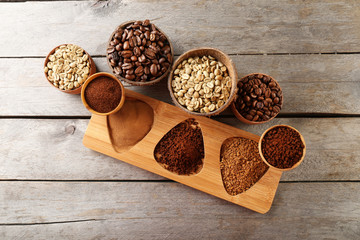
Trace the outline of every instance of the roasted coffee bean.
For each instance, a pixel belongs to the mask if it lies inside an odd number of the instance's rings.
[[[107,53],[110,54],[114,52],[115,50],[115,48],[114,47],[111,47],[107,48]]]
[[[143,21],[142,25],[144,26],[148,26],[150,24],[150,20],[147,19]]]
[[[156,31],[156,28],[154,24],[149,25],[151,26],[151,29],[150,27],[151,31]]]
[[[150,38],[150,32],[148,31],[147,30],[144,34],[145,37],[148,41]]]
[[[144,68],[141,66],[137,67],[135,70],[135,74],[141,76],[144,72]]]
[[[262,109],[264,107],[264,103],[262,102],[257,102],[256,106],[258,109]]]
[[[273,107],[273,111],[276,113],[280,112],[280,107],[277,105]]]
[[[154,59],[156,56],[155,51],[154,53],[151,49],[147,48],[145,51],[145,56],[149,59]]]
[[[114,68],[114,73],[118,75],[119,75],[123,72],[122,71],[121,67],[118,66]]]
[[[250,121],[253,120],[253,116],[252,116],[249,114],[247,114],[245,118]]]
[[[115,51],[112,53],[111,53],[110,57],[115,61],[119,61],[119,56],[117,52]]]
[[[150,71],[153,76],[156,76],[157,74],[158,68],[157,70],[157,65],[156,64],[152,64],[150,67]]]
[[[150,73],[150,71],[149,67],[145,67],[144,69],[144,73],[147,75],[151,74]]]
[[[128,75],[133,75],[134,74],[134,70],[132,69],[130,69],[125,72],[127,76]]]
[[[278,84],[274,79],[266,75],[262,74],[254,74],[246,77],[241,80],[238,84],[237,100],[235,101],[235,105],[238,111],[242,116],[248,120],[253,121],[259,122],[266,121],[274,117],[279,113],[281,109],[282,99],[282,93]]]
[[[139,47],[135,47],[133,50],[134,55],[138,57],[141,55],[141,51]]]
[[[247,102],[248,102],[252,99],[250,97],[246,95],[245,97],[244,95],[244,101]]]
[[[124,51],[122,51],[121,56],[125,58],[130,58],[132,55],[133,54],[132,51],[128,50]]]
[[[131,62],[132,60],[133,62],[137,61],[137,57],[135,56],[131,56],[130,60],[131,58]]]
[[[132,68],[133,66],[133,64],[131,63],[125,63],[122,65],[122,69],[127,70]]]
[[[125,78],[131,80],[135,79],[135,75],[125,75]]]
[[[269,84],[269,87],[272,88],[276,86],[276,83],[273,81],[272,80]]]
[[[111,59],[110,62],[111,66],[113,66],[113,67],[117,65],[117,62],[113,59]]]
[[[170,68],[173,61],[171,50],[168,39],[162,33],[157,30],[155,25],[151,24],[149,20],[137,21],[128,25],[123,29],[117,29],[110,42],[107,50],[108,60],[115,74],[133,81],[146,81],[153,80],[165,73]]]
[[[129,41],[125,41],[123,45],[123,49],[126,50],[130,49]]]
[[[145,62],[146,58],[143,54],[142,55],[138,57],[138,61],[141,63]]]
[[[156,36],[155,33],[150,33],[149,41],[150,40],[151,41],[155,41]]]
[[[171,50],[169,45],[166,45],[166,46],[161,49],[161,50],[164,54],[168,54],[170,51]]]
[[[117,45],[116,44],[116,48],[115,46],[116,51],[121,51],[122,49],[122,44],[121,43]]]

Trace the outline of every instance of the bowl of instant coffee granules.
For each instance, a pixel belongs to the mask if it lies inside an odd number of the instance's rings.
[[[81,93],[81,98],[83,103],[87,109],[91,112],[95,114],[106,116],[114,113],[121,109],[124,103],[125,99],[125,93],[124,88],[121,82],[116,77],[111,74],[102,72],[90,76],[83,86]]]
[[[230,57],[218,49],[212,48],[197,48],[186,52],[177,59],[172,68],[168,80],[168,88],[174,104],[183,110],[191,114],[201,116],[211,116],[216,115],[222,112],[232,103],[237,91],[237,71]]]
[[[96,73],[96,67],[94,62],[90,55],[86,51],[80,47],[76,45],[72,44],[63,44],[54,48],[47,56],[44,63],[44,72],[47,79],[50,84],[54,87],[63,92],[73,94],[79,94],[81,90],[83,84],[89,76]]]
[[[305,156],[306,150],[305,140],[298,130],[290,126],[286,125],[276,125],[266,130],[262,135],[260,139],[259,145],[259,149],[260,155],[263,161],[269,166],[273,168],[277,169],[281,171],[287,171],[295,168],[300,165],[303,160]]]
[[[107,61],[109,66],[112,70],[116,77],[130,84],[139,86],[152,85],[163,79],[169,74],[171,66],[173,62],[173,47],[167,36],[161,30],[148,20],[143,21],[130,21],[122,24],[112,33],[108,42],[107,53]]]
[[[252,73],[240,79],[237,85],[238,89],[236,97],[231,106],[231,108],[235,116],[241,121],[248,124],[258,124],[265,123],[276,117],[282,108],[283,100],[283,96],[281,87],[275,79],[267,74],[259,73]]]

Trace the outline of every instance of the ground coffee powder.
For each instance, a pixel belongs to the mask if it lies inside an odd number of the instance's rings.
[[[180,175],[188,175],[198,173],[202,168],[204,156],[204,147],[202,133],[198,123],[193,119],[187,119],[177,125],[164,136],[155,147],[154,154],[155,160],[166,169]]]
[[[258,142],[244,138],[238,137],[236,138],[232,138],[225,140],[221,148],[220,159],[220,166],[224,187],[228,194],[232,195],[236,195],[241,193],[247,190],[255,184],[265,174],[268,169],[268,167],[261,159],[258,149]]]
[[[262,153],[267,162],[273,166],[281,169],[290,168],[293,166],[302,158],[303,154],[304,145],[298,132],[288,127],[283,126],[279,126],[272,129],[266,133],[262,141]]]
[[[113,110],[117,107],[120,102],[121,98],[121,88],[118,82],[112,78],[106,77],[98,77],[90,82],[87,86],[85,90],[85,99],[89,106],[96,111],[101,113],[105,113],[109,112]]]

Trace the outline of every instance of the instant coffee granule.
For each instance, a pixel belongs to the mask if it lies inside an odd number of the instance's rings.
[[[221,148],[220,159],[220,166],[224,187],[228,194],[232,195],[236,195],[241,193],[247,190],[255,184],[265,174],[269,167],[262,161],[258,149],[258,142],[244,138],[238,137],[236,138],[232,138],[225,140]]]
[[[266,133],[262,141],[262,153],[267,162],[271,165],[275,167],[283,169],[290,168],[296,164],[302,158],[303,154],[304,145],[298,132],[288,127],[283,126],[279,126],[272,129]]]
[[[154,154],[155,160],[166,169],[180,175],[188,175],[198,173],[202,167],[204,156],[204,147],[201,129],[195,119],[187,119],[177,125],[166,134],[155,147]]]
[[[102,113],[107,113],[113,110],[117,107],[120,102],[121,98],[121,88],[118,82],[112,78],[106,77],[98,77],[90,82],[87,86],[84,93],[85,99],[89,106],[96,111]]]

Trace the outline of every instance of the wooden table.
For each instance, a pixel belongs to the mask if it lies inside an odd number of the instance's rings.
[[[78,1],[0,2],[0,73],[0,140],[0,239],[360,239],[360,2],[351,0],[307,1],[286,0],[278,1],[173,1],[134,1],[125,0],[97,2]],[[279,117],[267,124],[252,126],[242,124],[228,111],[214,119],[259,135],[267,128],[276,124],[288,124],[300,130],[306,140],[308,151],[305,159],[300,167],[283,175],[271,211],[263,215],[150,173],[85,148],[81,142],[91,114],[81,104],[80,97],[61,93],[48,84],[43,73],[44,58],[53,47],[63,43],[73,43],[82,47],[93,56],[99,71],[109,71],[105,57],[106,41],[117,25],[128,20],[146,18],[152,20],[171,38],[176,56],[189,49],[205,46],[218,48],[229,54],[235,63],[240,77],[252,72],[261,72],[269,74],[278,80],[284,92],[284,106]],[[166,102],[171,101],[164,81],[152,87],[125,87]]]

